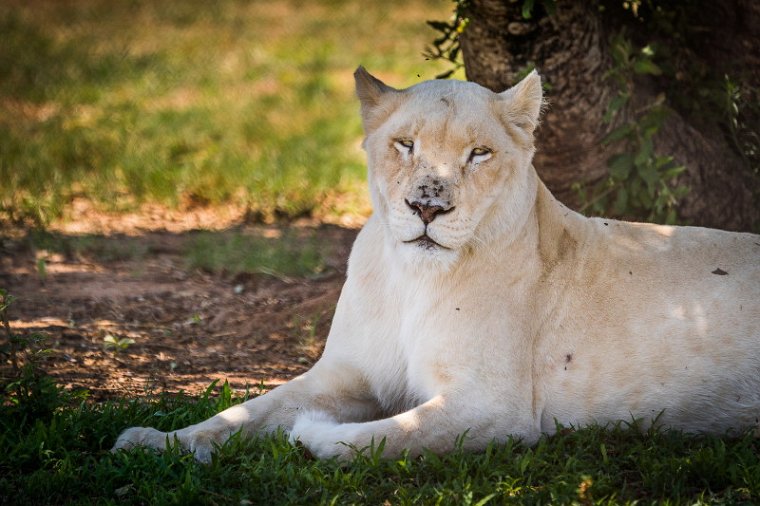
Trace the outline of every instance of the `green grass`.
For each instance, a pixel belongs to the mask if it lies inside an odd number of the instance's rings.
[[[267,238],[259,235],[236,233],[229,233],[222,236],[216,232],[202,232],[188,241],[185,252],[189,267],[230,274],[247,273],[259,273],[282,277],[302,277],[315,275],[325,271],[325,257],[330,248],[327,240],[321,238],[315,230],[304,231],[295,229],[283,229],[280,236],[275,238]]]
[[[110,209],[130,209],[146,201],[177,205],[233,203],[265,217],[363,213],[369,204],[364,189],[364,158],[359,148],[361,130],[351,73],[359,63],[403,86],[438,74],[445,64],[426,61],[421,54],[435,34],[423,22],[448,16],[451,6],[446,0],[371,2],[333,0],[250,2],[239,0],[169,2],[84,0],[77,2],[11,2],[0,5],[0,214],[18,219],[32,217],[40,223],[60,215],[75,196],[91,199]]]
[[[266,231],[259,230],[243,231],[198,231],[182,236],[176,252],[187,268],[232,275],[243,273],[264,274],[280,277],[306,277],[318,275],[324,272],[327,258],[334,248],[328,239],[322,236],[318,228],[300,228],[293,227]],[[41,230],[30,230],[24,240],[26,252],[31,255],[33,251],[43,265],[49,255],[60,254],[66,257],[82,257],[94,262],[138,261],[156,253],[153,244],[141,237],[89,235],[69,235]]]
[[[197,422],[243,399],[233,396],[226,385],[196,398],[159,396],[142,400],[92,404],[60,404],[54,396],[45,398],[47,410],[36,407],[33,417],[29,406],[4,404],[0,409],[0,501],[9,504],[384,504],[570,504],[611,504],[663,502],[669,504],[719,503],[756,503],[760,498],[760,443],[750,436],[734,439],[686,436],[676,432],[639,432],[620,426],[606,430],[596,427],[575,431],[565,431],[528,449],[514,441],[489,447],[484,453],[472,454],[457,452],[445,456],[425,455],[419,458],[381,459],[369,450],[344,467],[333,461],[313,461],[303,449],[291,447],[283,436],[246,440],[236,438],[221,448],[210,465],[198,465],[190,456],[174,450],[163,454],[140,450],[112,454],[107,451],[123,427],[148,424],[167,431]]]
[[[55,253],[70,257],[82,257],[99,262],[110,262],[136,260],[142,259],[152,252],[151,247],[146,241],[137,238],[124,236],[106,236],[95,234],[69,235],[41,230],[30,230],[24,240],[24,253],[31,254],[36,253],[39,258],[44,258],[48,255]]]

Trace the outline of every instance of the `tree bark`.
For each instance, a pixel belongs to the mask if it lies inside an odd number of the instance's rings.
[[[575,181],[595,182],[607,176],[606,160],[615,152],[615,146],[605,146],[601,142],[615,126],[601,121],[609,102],[617,89],[615,83],[603,77],[611,65],[608,38],[621,27],[609,13],[603,14],[595,2],[558,1],[551,16],[539,13],[530,20],[522,19],[522,2],[505,0],[470,0],[467,13],[469,24],[460,38],[467,78],[495,91],[502,91],[516,82],[519,75],[528,65],[534,65],[550,87],[547,91],[548,106],[537,134],[537,150],[534,165],[551,190],[561,199],[571,205],[577,205],[576,196],[570,187]],[[737,230],[757,230],[760,226],[760,180],[750,169],[749,163],[731,146],[715,121],[690,122],[675,109],[655,139],[658,153],[671,155],[687,168],[681,179],[691,190],[678,207],[680,218],[690,224]],[[708,21],[723,27],[714,38],[721,43],[709,44],[712,54],[704,53],[703,58],[727,61],[741,57],[751,64],[759,62],[760,44],[754,35],[760,31],[760,2],[734,0],[729,8],[721,10],[722,19]],[[649,102],[662,91],[654,79],[637,86],[629,108],[618,115],[617,122],[625,121],[636,107]],[[712,7],[705,12],[716,12]]]

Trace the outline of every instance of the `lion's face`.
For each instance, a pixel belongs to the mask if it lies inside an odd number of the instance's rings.
[[[534,151],[532,136],[541,106],[540,80],[535,73],[510,90],[498,95],[473,83],[454,81],[429,81],[401,91],[387,87],[360,68],[357,72],[357,92],[362,103],[362,114],[367,135],[364,145],[368,155],[369,181],[374,206],[404,257],[413,261],[432,260],[450,266],[466,249],[487,245],[494,234],[514,232],[529,209],[530,162]]]

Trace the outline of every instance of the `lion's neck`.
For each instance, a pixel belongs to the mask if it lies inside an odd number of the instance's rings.
[[[489,238],[490,240],[473,248],[463,259],[463,263],[470,262],[480,266],[484,260],[496,259],[500,262],[515,262],[515,272],[527,274],[536,269],[540,271],[537,275],[542,276],[544,271],[553,269],[558,263],[575,255],[578,245],[583,242],[585,218],[558,201],[539,178],[535,171],[531,172],[530,195],[523,203],[524,217],[518,226],[511,229],[505,229]]]
[[[541,263],[542,277],[546,277],[556,268],[578,258],[580,249],[587,242],[588,228],[587,218],[572,210],[557,200],[540,180],[539,183],[535,208],[535,226],[537,230],[537,255]]]

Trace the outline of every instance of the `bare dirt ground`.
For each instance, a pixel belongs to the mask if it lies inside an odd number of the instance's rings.
[[[13,333],[23,335],[39,332],[50,337],[49,345],[54,351],[44,362],[44,369],[67,388],[87,388],[95,400],[166,391],[202,392],[213,380],[228,380],[234,389],[272,387],[305,372],[320,356],[340,290],[345,278],[345,264],[358,229],[327,225],[317,225],[319,234],[329,238],[331,249],[325,272],[312,279],[282,279],[266,275],[210,273],[188,268],[181,252],[183,242],[194,235],[194,229],[213,223],[223,241],[223,227],[235,226],[230,217],[170,214],[159,210],[145,215],[79,217],[76,221],[57,227],[57,234],[95,233],[129,251],[145,252],[130,258],[97,258],[75,254],[46,254],[45,271],[41,276],[38,260],[41,252],[20,234],[0,233],[0,286],[17,298],[8,313]],[[121,351],[106,348],[106,337],[135,340]],[[256,231],[277,231],[277,227],[260,225]]]

